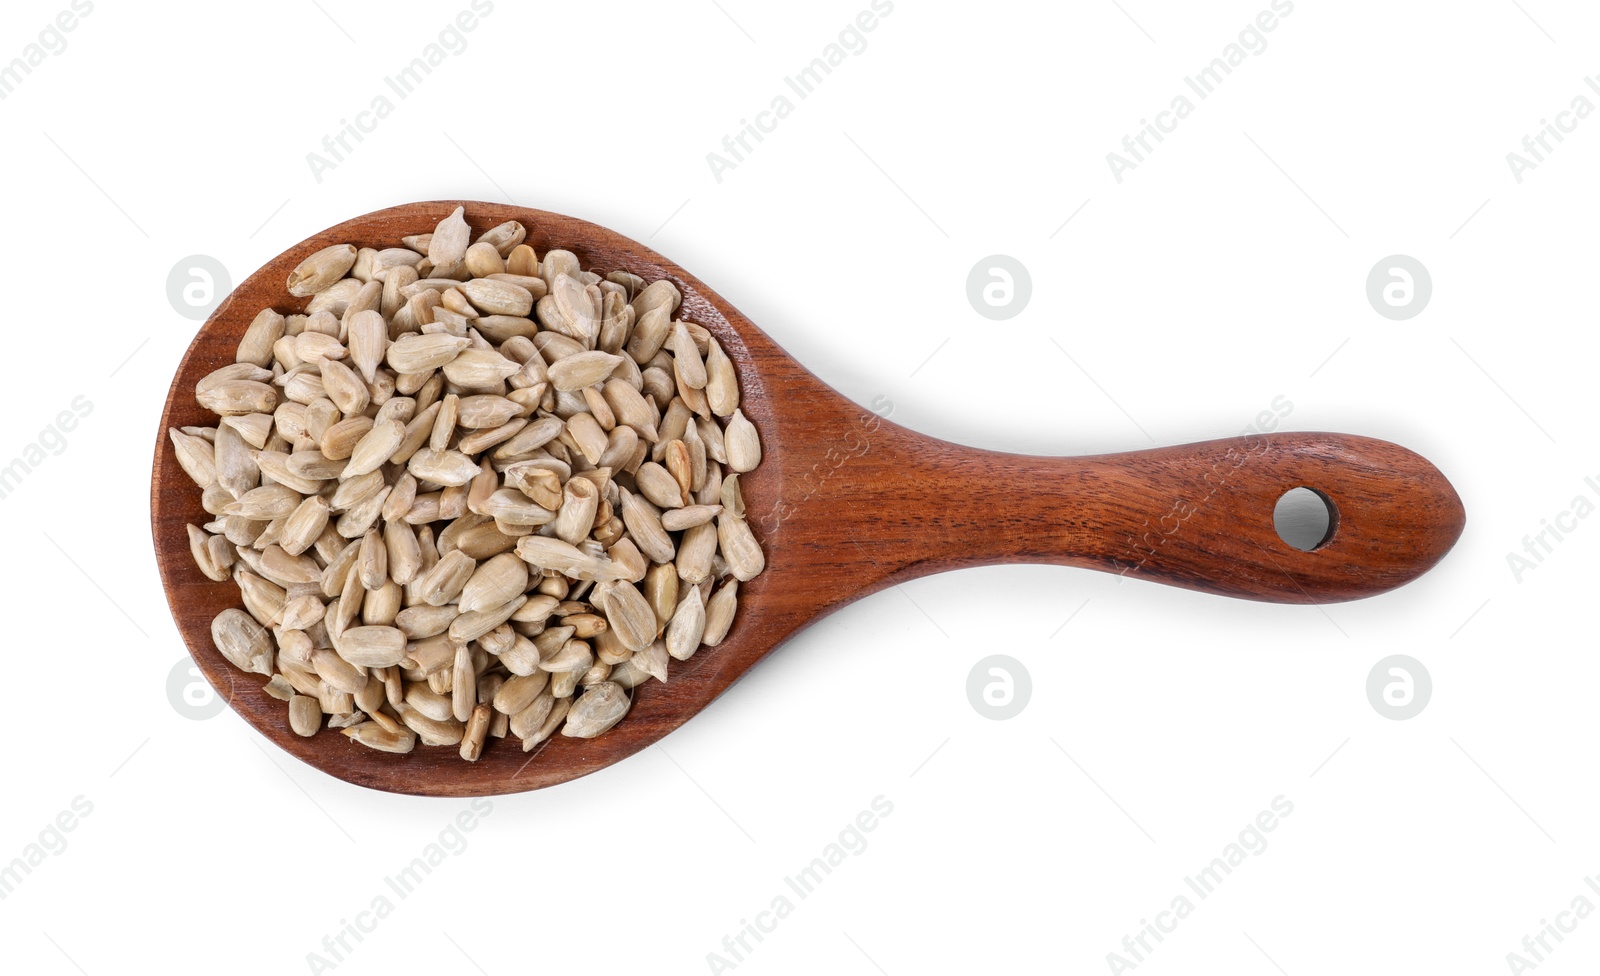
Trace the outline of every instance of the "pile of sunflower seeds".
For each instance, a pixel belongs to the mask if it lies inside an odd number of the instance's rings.
[[[405,754],[417,744],[458,746],[462,758],[476,761],[489,737],[515,736],[527,752],[554,734],[593,738],[627,713],[633,688],[725,638],[736,614],[739,584],[762,572],[765,557],[747,522],[738,478],[762,459],[758,432],[740,409],[735,366],[707,329],[674,317],[682,297],[670,281],[584,270],[570,251],[534,252],[517,221],[490,228],[475,241],[459,207],[433,230],[382,250],[341,244],[311,254],[287,277],[288,294],[310,299],[304,315],[262,310],[248,327],[235,358],[197,383],[196,400],[221,418],[218,426],[168,430],[178,462],[198,486],[212,522],[188,528],[192,557],[210,580],[236,582],[244,608],[220,612],[211,625],[216,648],[236,667],[268,677],[265,691],[286,702],[292,731],[310,737],[326,725],[373,749]]]

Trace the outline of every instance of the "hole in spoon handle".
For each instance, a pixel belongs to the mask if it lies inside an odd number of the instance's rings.
[[[1090,547],[1110,571],[1228,595],[1276,602],[1317,603],[1356,599],[1393,589],[1420,576],[1439,561],[1457,540],[1466,520],[1461,501],[1447,479],[1426,459],[1398,445],[1366,437],[1326,433],[1272,433],[1083,460],[1084,501],[1098,532]]]

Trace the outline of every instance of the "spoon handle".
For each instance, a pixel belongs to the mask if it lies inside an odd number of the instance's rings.
[[[1357,599],[1393,589],[1420,576],[1448,552],[1465,526],[1463,504],[1445,477],[1423,457],[1390,442],[1345,434],[1280,432],[1110,455],[1053,458],[998,454],[937,441],[885,423],[865,451],[855,477],[842,470],[836,488],[855,492],[835,523],[842,544],[877,541],[869,589],[944,569],[998,563],[1047,563],[1089,568],[1223,595],[1281,603],[1321,603]],[[1279,538],[1273,512],[1281,496],[1299,486],[1319,493],[1328,507],[1329,529],[1321,543],[1302,551]]]

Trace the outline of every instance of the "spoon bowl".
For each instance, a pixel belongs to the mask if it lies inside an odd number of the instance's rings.
[[[1383,440],[1329,433],[1272,433],[1120,454],[1055,459],[1004,454],[942,442],[894,424],[838,394],[797,363],[742,314],[683,269],[636,241],[576,218],[506,205],[448,200],[401,205],[345,221],[287,250],[243,281],[203,325],[176,371],[158,431],[151,485],[152,533],[163,582],[176,624],[202,673],[237,712],[274,743],[312,766],[351,783],[395,793],[459,797],[515,793],[561,783],[611,765],[656,742],[699,712],[767,654],[814,620],[886,586],[948,569],[999,563],[1049,563],[1108,571],[1228,596],[1287,603],[1322,603],[1361,598],[1393,589],[1421,575],[1447,553],[1465,525],[1462,504],[1445,477],[1421,456]],[[235,669],[213,646],[209,626],[217,613],[241,603],[235,583],[206,579],[191,559],[184,525],[210,521],[165,434],[169,428],[217,422],[193,397],[197,380],[234,360],[235,347],[260,308],[302,312],[308,300],[289,297],[285,277],[307,254],[335,243],[387,248],[404,236],[426,232],[459,205],[475,234],[508,220],[519,220],[539,254],[555,247],[573,251],[586,269],[631,271],[648,281],[671,279],[684,297],[678,315],[713,332],[738,369],[742,409],[760,432],[764,460],[741,480],[750,523],[766,554],[766,570],[740,588],[738,613],[725,642],[672,665],[668,681],[639,685],[627,717],[596,739],[553,737],[526,755],[515,740],[489,740],[478,762],[465,762],[454,749],[419,746],[404,756],[375,751],[327,730],[305,739],[289,730],[285,704],[262,691],[263,679]],[[1312,487],[1328,505],[1330,528],[1320,544],[1307,551],[1285,544],[1273,527],[1274,504],[1293,487]]]

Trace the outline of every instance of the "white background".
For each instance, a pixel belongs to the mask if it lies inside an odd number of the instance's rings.
[[[1137,968],[1142,973],[1505,973],[1508,953],[1579,896],[1600,862],[1596,835],[1594,569],[1600,519],[1588,519],[1518,582],[1506,556],[1594,487],[1594,263],[1600,121],[1586,120],[1518,183],[1505,156],[1576,97],[1600,65],[1600,13],[1577,2],[1296,3],[1267,41],[1119,184],[1105,158],[1251,22],[1267,2],[898,3],[849,59],[719,183],[705,158],[866,8],[866,0],[495,5],[466,42],[319,182],[305,160],[452,20],[467,2],[99,3],[2,102],[6,461],[81,394],[94,412],[4,501],[9,632],[0,864],[21,854],[80,795],[93,810],[0,904],[8,971],[104,976],[142,956],[170,972],[296,973],[468,804],[394,797],[343,784],[276,752],[230,712],[195,722],[169,704],[165,682],[185,651],[170,620],[150,547],[146,490],[161,401],[197,325],[168,304],[166,276],[187,255],[216,257],[236,282],[287,246],[343,218],[412,199],[501,199],[585,217],[652,245],[708,282],[826,381],[862,404],[887,396],[897,422],[956,441],[1052,455],[1124,450],[1236,434],[1281,394],[1294,404],[1285,429],[1349,431],[1398,441],[1436,462],[1466,500],[1467,533],[1438,569],[1396,593],[1322,609],[1251,604],[1065,568],[993,568],[916,581],[856,604],[798,637],[662,746],[563,788],[495,799],[468,841],[336,965],[337,972],[708,972],[713,953],[879,795],[894,807],[856,852],[736,965],[744,973],[1093,972],[1280,794],[1294,813]],[[1367,672],[1395,652],[1419,658],[1433,676],[1433,700],[1410,721],[1384,719],[1366,699]],[[1017,719],[991,722],[967,703],[967,672],[991,652],[1024,662],[1034,695]],[[979,317],[965,299],[968,270],[999,252],[1032,272],[1031,304],[1006,323]],[[1367,304],[1368,270],[1397,252],[1428,266],[1434,296],[1416,318],[1391,322]],[[19,56],[65,3],[15,0],[0,15],[0,60]],[[1540,974],[1587,972],[1600,962],[1600,921],[1590,916],[1547,955]]]

